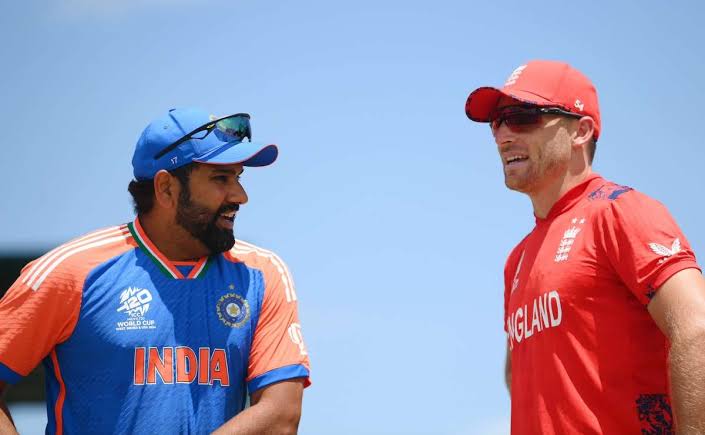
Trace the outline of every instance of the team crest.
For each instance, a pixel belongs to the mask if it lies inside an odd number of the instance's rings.
[[[227,293],[219,299],[216,305],[216,309],[218,317],[224,325],[234,328],[238,328],[243,326],[250,316],[250,310],[248,301],[234,293]]]
[[[573,218],[571,222],[572,226],[565,231],[555,255],[554,260],[557,263],[563,262],[569,259],[569,255],[576,238],[582,229],[581,227],[585,222],[585,218]]]

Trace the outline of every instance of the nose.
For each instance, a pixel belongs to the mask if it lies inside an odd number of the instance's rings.
[[[232,185],[229,191],[227,200],[232,203],[240,204],[244,204],[248,202],[248,196],[245,190],[240,181],[236,179]]]
[[[505,122],[502,122],[498,128],[492,129],[492,133],[496,144],[497,144],[499,151],[511,144],[515,139],[515,134],[507,126]]]

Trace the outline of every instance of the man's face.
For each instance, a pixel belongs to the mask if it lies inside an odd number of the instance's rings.
[[[241,164],[231,165],[217,165],[197,164],[190,175],[188,184],[181,187],[176,214],[176,222],[207,247],[211,253],[218,253],[226,251],[233,247],[235,240],[233,232],[235,216],[240,204],[246,203],[248,199],[247,195],[239,180],[244,168]]]
[[[571,142],[570,133],[567,127],[573,120],[555,115],[542,115],[540,123],[533,128],[519,132],[512,131],[504,122],[493,132],[502,163],[506,186],[510,189],[529,194],[536,193],[567,172],[571,157]],[[503,96],[498,105],[498,110],[504,107],[523,104],[519,101]]]

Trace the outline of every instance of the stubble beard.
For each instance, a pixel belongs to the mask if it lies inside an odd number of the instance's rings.
[[[232,230],[218,227],[216,222],[220,214],[237,208],[237,206],[225,206],[215,212],[210,211],[207,207],[199,204],[192,200],[188,187],[182,189],[179,196],[176,217],[176,222],[182,227],[192,236],[202,242],[207,248],[211,254],[224,252],[229,250],[234,246],[235,240],[234,234]]]
[[[508,175],[506,167],[504,171],[506,187],[512,190],[526,194],[536,193],[556,179],[561,177],[568,169],[570,157],[570,153],[565,154],[556,143],[548,143],[543,148],[539,149],[536,157],[530,156],[527,162],[527,167],[521,174]]]

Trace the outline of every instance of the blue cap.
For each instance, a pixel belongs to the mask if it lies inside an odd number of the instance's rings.
[[[202,110],[193,108],[170,109],[165,116],[153,121],[145,128],[137,142],[132,161],[134,177],[138,180],[152,179],[159,170],[171,170],[195,162],[211,164],[242,164],[246,166],[266,166],[274,162],[278,155],[277,145],[256,143],[245,141],[222,141],[217,134],[208,134],[204,139],[193,139],[185,141],[158,159],[154,159],[155,155],[167,147],[198,128],[212,121],[214,117]]]

